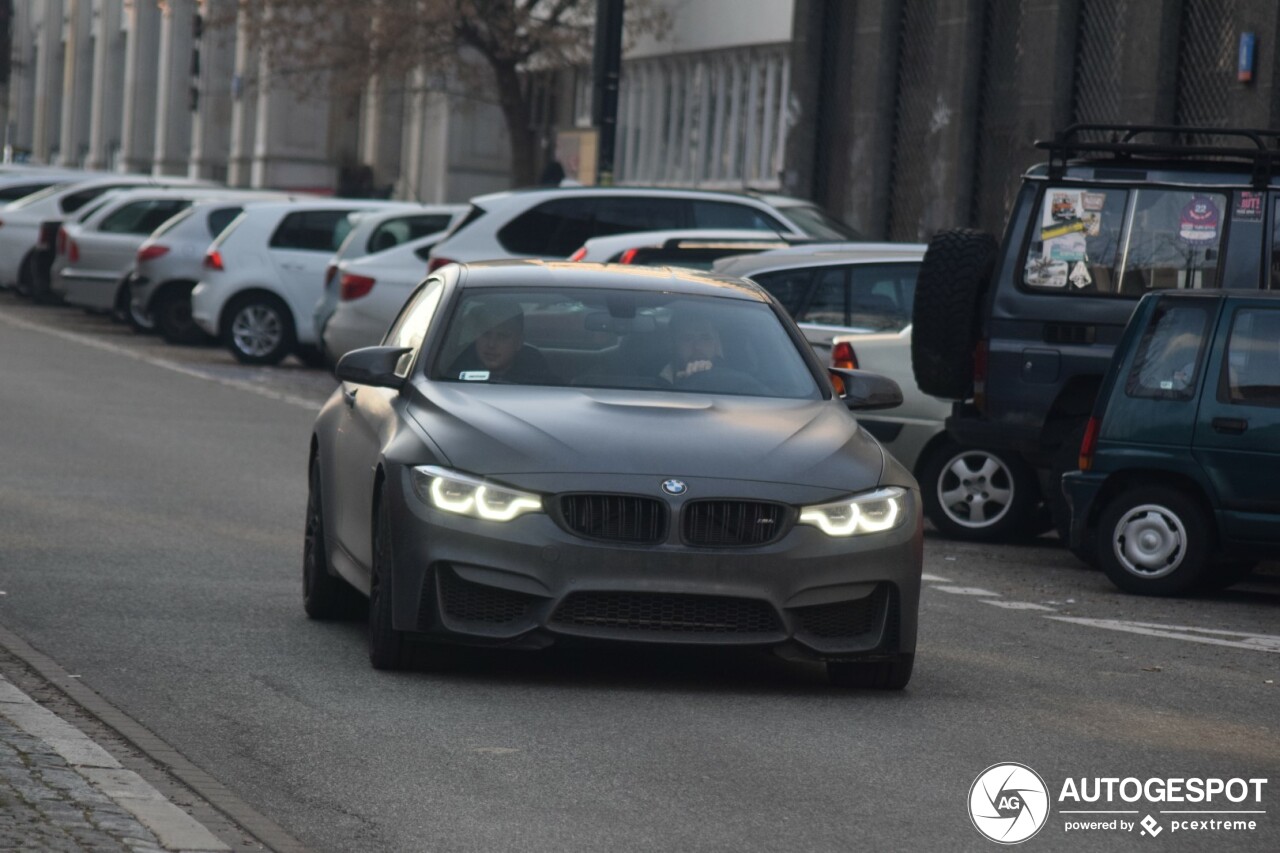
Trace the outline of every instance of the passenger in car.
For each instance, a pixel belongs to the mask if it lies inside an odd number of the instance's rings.
[[[724,353],[719,332],[715,325],[704,317],[680,314],[671,320],[672,360],[659,372],[659,378],[672,385],[678,384],[692,376],[713,369],[724,361]]]
[[[560,380],[551,369],[544,355],[536,348],[524,342],[524,314],[517,308],[506,312],[490,307],[484,307],[473,316],[474,327],[480,331],[474,340],[453,362],[448,375],[452,378],[474,381],[505,382],[525,384],[560,384]]]

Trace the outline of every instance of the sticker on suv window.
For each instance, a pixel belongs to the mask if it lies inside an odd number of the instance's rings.
[[[490,371],[480,370],[473,370],[460,372],[459,377],[460,381],[469,381],[473,382],[484,381],[488,381],[490,375]]]
[[[1218,232],[1219,212],[1213,201],[1203,196],[1195,196],[1182,210],[1179,226],[1179,238],[1188,243],[1210,243],[1216,241]]]

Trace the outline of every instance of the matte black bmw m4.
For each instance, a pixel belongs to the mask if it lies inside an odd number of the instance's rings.
[[[304,562],[304,603],[309,616],[326,619],[348,611],[358,592],[368,596],[370,658],[377,669],[402,666],[407,644],[463,643],[533,649],[570,639],[770,648],[785,658],[826,662],[833,683],[899,689],[909,681],[915,652],[922,555],[920,500],[915,480],[858,425],[852,410],[891,406],[902,399],[892,381],[856,371],[826,372],[779,304],[762,289],[740,280],[671,269],[518,261],[448,266],[432,274],[410,298],[380,346],[349,352],[336,368],[341,383],[315,422],[310,452],[310,489]]]

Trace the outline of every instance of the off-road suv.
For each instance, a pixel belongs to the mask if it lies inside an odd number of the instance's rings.
[[[1275,266],[1280,182],[1271,179],[1280,158],[1279,131],[1076,124],[1035,146],[1048,151],[1049,160],[1025,174],[1002,243],[989,235],[967,230],[941,231],[929,244],[915,294],[912,364],[921,390],[956,402],[946,428],[960,444],[1016,452],[1040,473],[1041,495],[1064,538],[1070,516],[1058,482],[1062,473],[1075,470],[1081,438],[1117,342],[1141,295],[1158,290],[1223,288],[1268,289]]]

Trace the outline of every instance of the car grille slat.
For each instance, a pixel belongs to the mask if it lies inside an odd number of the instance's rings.
[[[724,500],[691,501],[684,507],[682,518],[682,535],[687,544],[702,547],[746,547],[763,545],[775,541],[785,533],[789,515],[787,506],[768,502]]]
[[[574,534],[591,539],[639,544],[654,544],[666,538],[667,508],[663,501],[640,496],[591,494],[567,494],[560,497],[561,515],[567,528]]]
[[[658,633],[771,634],[781,630],[781,622],[776,612],[767,602],[755,599],[720,596],[661,593],[617,592],[575,592],[566,597],[552,616],[552,623],[589,628],[606,628]]]

